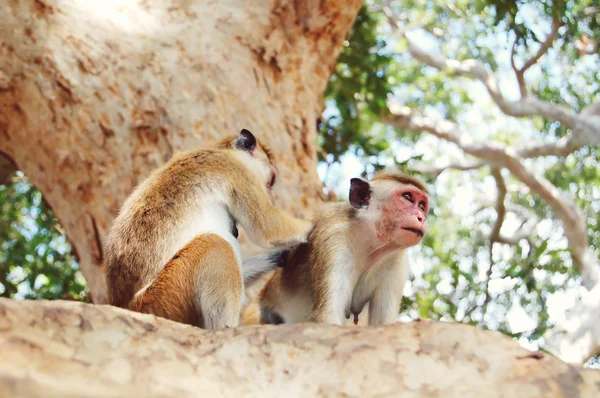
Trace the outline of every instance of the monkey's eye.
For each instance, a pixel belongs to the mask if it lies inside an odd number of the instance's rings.
[[[413,195],[409,192],[407,192],[405,193],[401,196],[407,200],[412,203],[413,201]]]
[[[425,211],[425,202],[421,201],[419,204],[419,208],[423,211]]]

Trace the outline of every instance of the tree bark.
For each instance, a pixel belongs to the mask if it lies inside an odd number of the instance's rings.
[[[231,1],[167,0],[155,2],[140,1],[0,0],[0,152],[5,152],[43,194],[59,220],[76,253],[95,303],[106,302],[105,282],[101,267],[103,244],[111,222],[127,195],[150,171],[165,162],[174,153],[247,128],[274,149],[281,179],[275,192],[276,203],[298,216],[310,216],[311,205],[323,199],[322,186],[316,175],[316,119],[321,109],[323,92],[344,39],[360,7],[361,0]],[[245,244],[246,254],[254,248]]]
[[[437,396],[450,397],[600,397],[600,373],[564,363],[552,356],[526,351],[511,339],[497,332],[486,331],[467,325],[424,321],[378,327],[342,327],[320,324],[305,324],[251,327],[209,331],[109,306],[60,301],[44,302],[0,300],[0,392],[9,397],[59,396],[64,397],[105,397],[128,396],[167,397],[208,396],[231,397],[397,396],[408,397]]]

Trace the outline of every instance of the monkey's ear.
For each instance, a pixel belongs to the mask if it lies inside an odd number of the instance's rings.
[[[257,144],[256,138],[250,131],[246,129],[242,129],[239,136],[236,140],[234,144],[235,148],[241,150],[252,152],[255,148]]]
[[[350,183],[349,200],[351,205],[355,208],[367,207],[369,204],[371,196],[371,191],[370,184],[362,179],[356,178],[351,178]]]

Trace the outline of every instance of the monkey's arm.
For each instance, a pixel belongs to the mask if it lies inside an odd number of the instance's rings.
[[[354,265],[351,251],[349,247],[339,244],[330,246],[330,250],[320,254],[319,258],[313,264],[311,271],[311,277],[312,295],[314,300],[311,320],[314,322],[335,324],[340,325],[344,325],[345,311],[352,294],[352,286],[349,276]],[[331,244],[331,243],[325,242],[322,247],[328,247],[324,245]]]
[[[394,323],[398,314],[402,297],[402,293],[408,276],[408,254],[407,250],[403,250],[396,253],[392,254],[367,270],[359,280],[354,290],[351,304],[350,311],[354,316],[354,323],[356,324],[358,320],[358,315],[363,309],[366,303],[370,301],[369,308],[369,325]]]
[[[253,242],[265,248],[290,246],[296,244],[306,242],[307,237],[313,226],[312,222],[296,218],[272,205],[266,189],[250,180],[243,184],[239,184],[233,189],[232,200],[230,211],[236,221],[241,224]]]

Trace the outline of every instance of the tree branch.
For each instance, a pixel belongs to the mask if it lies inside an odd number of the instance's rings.
[[[515,233],[509,237],[510,236],[498,235],[497,242],[510,245],[514,245],[518,244],[522,239],[527,239],[533,232],[537,223],[537,219],[533,219],[523,223]]]
[[[490,242],[497,242],[506,215],[506,211],[505,200],[507,193],[507,189],[506,184],[499,168],[492,168],[491,174],[495,180],[497,188],[497,196],[496,207],[497,217],[491,232],[490,235]]]
[[[542,157],[548,156],[565,157],[574,152],[580,149],[584,146],[574,140],[572,135],[561,138],[555,142],[538,144],[534,143],[526,144],[515,149],[519,157],[524,159]],[[449,169],[464,171],[469,171],[478,169],[488,164],[483,161],[474,161],[472,162],[462,162],[449,164],[444,166],[434,167],[417,167],[416,170],[424,174],[428,174],[436,177],[445,171]]]
[[[472,59],[461,61],[446,58],[440,54],[429,53],[420,48],[404,31],[403,35],[407,41],[409,51],[414,58],[441,71],[447,70],[454,72],[458,75],[476,79],[483,83],[492,99],[505,114],[514,117],[526,117],[541,116],[550,120],[556,120],[564,126],[573,129],[572,141],[574,146],[595,145],[600,145],[600,121],[583,115],[577,115],[565,107],[528,97],[515,101],[507,100],[500,91],[497,79],[493,73],[489,71],[485,65],[479,61]]]
[[[496,332],[487,331],[468,325],[445,322],[422,321],[374,327],[309,324],[250,326],[209,331],[110,306],[60,301],[15,301],[0,298],[0,344],[3,359],[0,363],[0,390],[3,396],[22,397],[46,396],[59,397],[188,397],[209,396],[230,397],[259,396],[263,397],[366,396],[414,396],[437,395],[447,398],[465,397],[465,391],[486,391],[485,397],[498,398],[525,391],[528,398],[556,398],[564,396],[566,391],[575,391],[582,397],[593,397],[600,382],[600,374],[567,364],[552,356],[524,350],[515,340]],[[475,371],[478,377],[464,377]]]
[[[557,36],[559,29],[563,24],[558,18],[554,18],[552,24],[551,32],[548,35],[545,41],[541,43],[540,47],[535,55],[524,63],[524,64],[521,68],[517,68],[515,62],[514,58],[516,47],[516,39],[511,49],[511,66],[516,76],[518,83],[521,96],[523,98],[528,96],[527,88],[524,77],[524,73],[530,68],[537,63],[542,56],[549,50]]]
[[[510,61],[511,67],[513,70],[517,79],[518,84],[521,98],[527,97],[527,89],[526,84],[524,78],[524,73],[522,73],[516,65],[515,60],[515,54],[516,50],[517,40],[515,39],[511,48]]]
[[[541,45],[537,53],[531,58],[520,68],[520,72],[523,73],[538,62],[538,61],[549,49],[552,45],[557,35],[559,30],[563,25],[562,21],[558,17],[553,19],[551,31],[544,42]]]
[[[513,213],[524,219],[518,229],[510,236],[499,234],[496,240],[500,243],[511,245],[517,245],[522,239],[529,240],[529,236],[533,233],[538,222],[538,218],[529,211],[521,206],[513,205],[509,203],[506,207],[507,211]],[[511,191],[509,187],[507,187],[507,192]]]
[[[437,177],[445,171],[450,169],[455,170],[466,171],[470,171],[478,169],[486,165],[486,163],[481,161],[475,161],[477,162],[461,163],[454,163],[439,167],[416,167],[415,170],[423,174],[427,174],[432,176]]]
[[[494,261],[493,260],[493,249],[494,245],[498,240],[500,233],[506,214],[505,197],[506,199],[507,191],[506,185],[499,168],[493,167],[490,174],[495,178],[497,189],[497,193],[496,210],[497,216],[489,238],[489,268],[486,273],[486,284],[485,299],[483,305],[483,312],[482,321],[487,311],[487,307],[491,297],[489,291],[489,284],[493,270]]]

